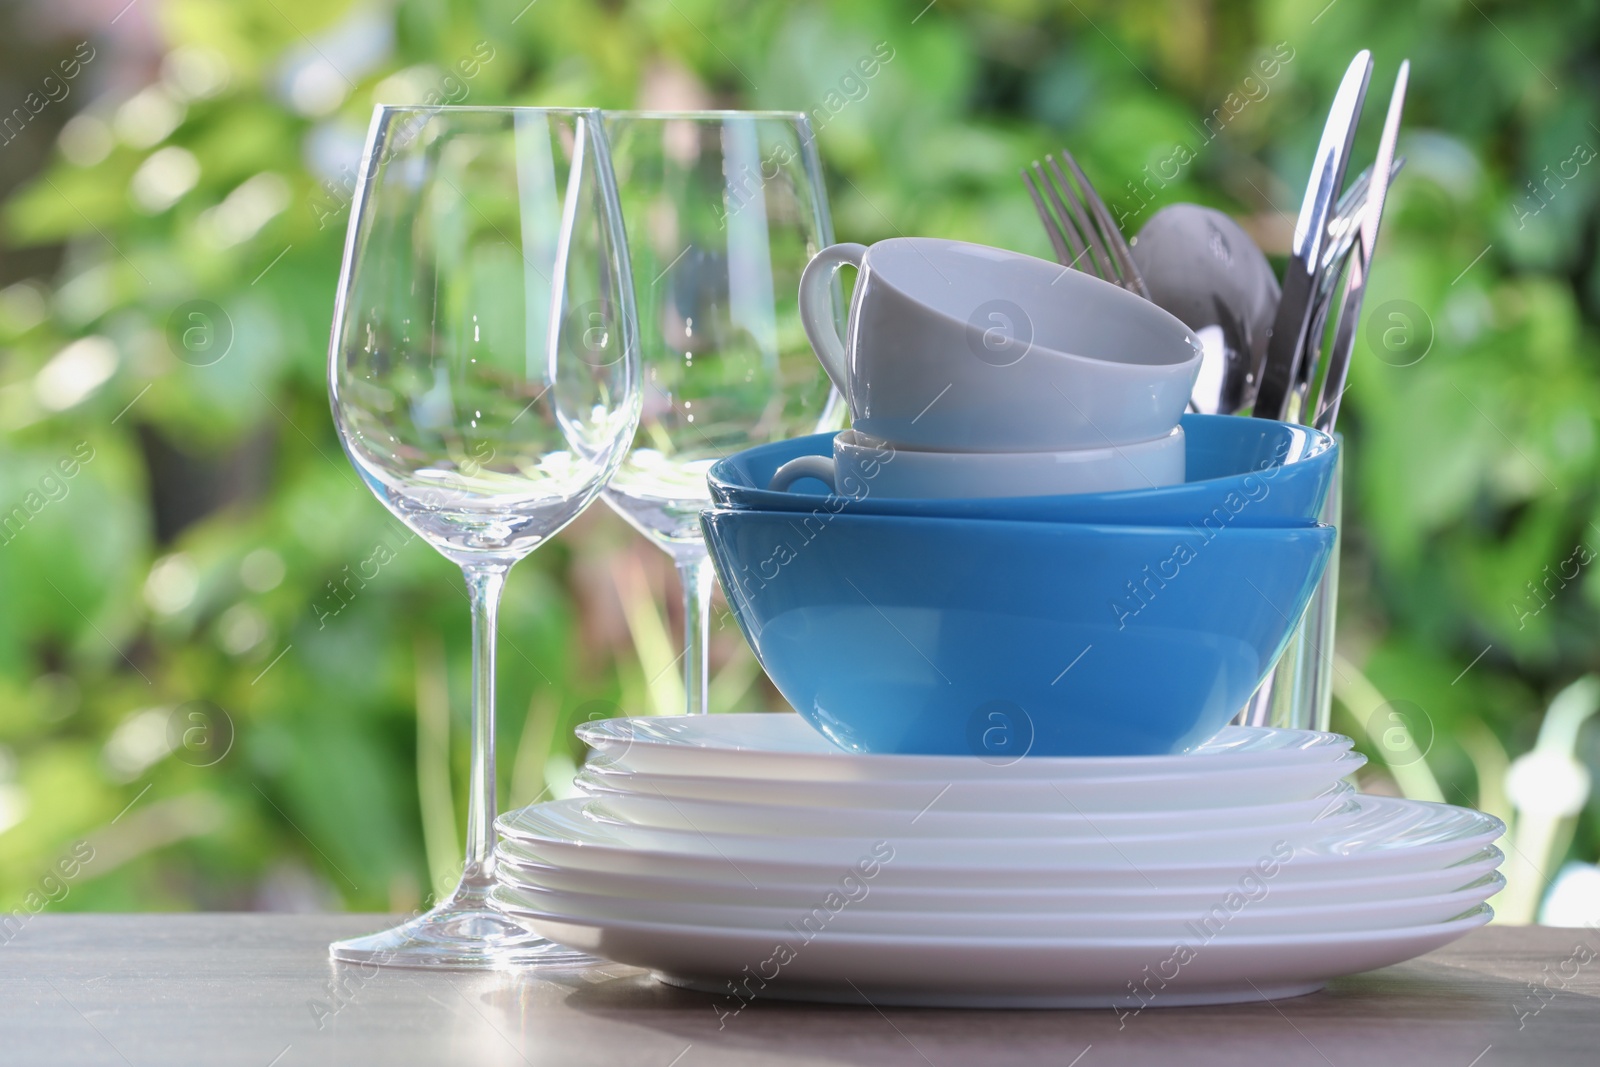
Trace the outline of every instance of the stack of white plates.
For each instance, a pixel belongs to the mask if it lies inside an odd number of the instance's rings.
[[[553,941],[656,972],[663,981],[724,994],[729,1012],[758,996],[898,1004],[993,1006],[1111,1006],[1130,1013],[1151,1006],[1253,1000],[1310,993],[1332,977],[1388,965],[1439,947],[1491,918],[1485,900],[1501,888],[1498,820],[1468,809],[1357,794],[1341,780],[1364,762],[1340,735],[1231,726],[1191,754],[1160,757],[1024,759],[1002,765],[978,758],[855,755],[834,748],[793,714],[605,720],[579,730],[597,753],[578,779],[587,797],[539,804],[501,817],[495,906]]]

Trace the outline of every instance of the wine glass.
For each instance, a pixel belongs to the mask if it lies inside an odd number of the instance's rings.
[[[633,526],[673,557],[684,591],[686,712],[694,715],[707,709],[707,653],[712,571],[698,525],[698,513],[710,504],[705,471],[718,457],[759,444],[840,427],[845,407],[810,348],[800,321],[797,296],[800,274],[813,254],[833,241],[814,138],[805,114],[788,112],[605,112],[605,117],[636,280],[644,387],[643,413],[632,450],[604,491],[604,499]]]
[[[329,384],[334,420],[347,455],[366,484],[389,510],[463,570],[472,610],[472,756],[465,868],[454,894],[430,911],[390,930],[330,945],[334,959],[413,966],[477,967],[586,958],[533,935],[487,906],[487,890],[493,885],[496,801],[494,693],[496,611],[508,569],[576,517],[598,494],[629,448],[640,411],[637,325],[626,245],[601,116],[596,110],[466,107],[378,107],[369,132],[346,245],[330,343]]]

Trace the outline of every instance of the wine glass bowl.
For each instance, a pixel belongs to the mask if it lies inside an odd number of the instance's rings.
[[[602,135],[533,109],[381,109],[375,120],[369,183],[356,207],[330,377],[334,414],[348,455],[367,484],[396,515],[455,561],[482,554],[517,560],[586,507],[626,450],[626,426],[638,417],[633,363],[625,357],[635,334],[629,286],[583,266],[627,257],[620,233],[607,226],[602,188],[610,186]],[[573,161],[558,167],[553,153],[565,149]]]
[[[393,929],[331,945],[334,959],[415,966],[482,967],[582,959],[580,955],[538,938],[487,906],[487,889],[494,883],[494,666],[496,610],[509,568],[560,530],[594,500],[627,452],[640,412],[638,337],[626,243],[600,113],[592,110],[457,107],[379,108],[374,115],[348,234],[330,344],[329,385],[334,421],[347,455],[368,487],[392,513],[463,570],[473,613],[472,764],[464,874],[453,895],[430,911]]]

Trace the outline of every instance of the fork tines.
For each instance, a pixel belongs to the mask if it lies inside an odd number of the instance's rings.
[[[1127,244],[1105,204],[1070,153],[1063,148],[1059,156],[1074,180],[1070,180],[1053,157],[1047,154],[1043,165],[1035,160],[1030,169],[1021,170],[1021,175],[1044,225],[1058,262],[1092,274],[1148,298],[1148,293]]]

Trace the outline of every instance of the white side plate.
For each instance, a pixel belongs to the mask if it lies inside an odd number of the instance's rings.
[[[579,783],[641,794],[742,804],[763,803],[815,808],[918,812],[933,806],[941,811],[989,813],[1079,811],[1092,815],[1115,812],[1167,812],[1197,808],[1236,807],[1284,803],[1312,799],[1365,764],[1365,756],[1347,751],[1337,759],[1316,763],[1246,768],[1201,774],[1152,774],[1122,777],[1076,777],[1064,780],[1009,778],[981,781],[930,778],[875,781],[800,780],[755,777],[663,774],[612,768],[592,761],[583,771]]]
[[[1041,779],[1065,781],[1080,777],[1120,777],[1160,774],[1167,775],[1332,761],[1351,748],[1351,740],[1337,734],[1230,725],[1189,754],[1129,757],[1029,757],[1002,763],[977,757],[855,754],[838,749],[792,712],[610,719],[582,724],[575,732],[606,764],[630,770],[669,774],[786,778],[806,780],[867,781],[924,778],[946,781]]]
[[[1261,845],[1245,836],[1229,842],[1192,836],[1175,839],[1122,839],[1051,847],[959,838],[923,839],[774,838],[642,830],[590,818],[581,799],[540,804],[501,816],[495,826],[521,857],[549,865],[690,878],[830,884],[876,856],[879,884],[943,886],[1176,885],[1226,883],[1285,850],[1280,838]],[[1294,851],[1275,879],[1287,883],[1339,874],[1352,877],[1433,869],[1463,860],[1497,838],[1505,829],[1498,819],[1466,809],[1394,798],[1362,796],[1360,814],[1324,834],[1308,833],[1288,846]]]
[[[857,877],[845,884],[833,870],[834,881],[774,881],[764,877],[757,887],[739,878],[691,879],[552,866],[531,861],[512,843],[502,843],[497,852],[497,879],[503,884],[633,900],[779,907],[809,911],[834,892],[851,900],[850,907],[863,910],[1067,914],[1090,912],[1117,914],[1207,909],[1232,890],[1252,894],[1268,883],[1273,905],[1288,907],[1318,906],[1331,901],[1357,902],[1386,901],[1453,892],[1495,870],[1505,858],[1499,849],[1488,845],[1456,864],[1410,872],[1346,878],[1336,869],[1319,878],[1292,879],[1233,876],[1153,887],[1132,876],[1129,884],[1109,886],[1081,885],[1065,877],[1057,885],[1021,887],[1005,884],[977,887],[892,884],[885,879]]]
[[[1461,859],[1497,838],[1505,829],[1497,819],[1469,809],[1385,797],[1357,795],[1354,814],[1333,816],[1326,827],[1314,822],[1297,827],[1216,828],[1208,831],[1154,836],[1114,836],[1104,831],[1071,838],[1028,839],[1024,842],[987,837],[849,836],[782,837],[644,828],[607,819],[593,810],[594,802],[581,798],[537,804],[499,817],[498,831],[542,859],[548,851],[598,854],[603,850],[645,856],[711,860],[740,872],[748,865],[802,865],[846,871],[866,856],[876,856],[886,868],[956,869],[993,878],[1001,871],[1040,870],[1088,874],[1098,871],[1139,874],[1198,866],[1244,869],[1272,856],[1299,870],[1325,865],[1359,866],[1394,855],[1438,866]]]
[[[1061,794],[1054,810],[1007,813],[943,811],[939,797],[920,811],[892,811],[695,800],[611,789],[580,775],[579,784],[594,800],[597,814],[641,827],[715,833],[811,836],[850,835],[928,837],[975,836],[1016,839],[1019,846],[1034,838],[1070,839],[1203,833],[1223,828],[1234,830],[1292,828],[1357,812],[1354,787],[1341,783],[1312,800],[1228,808],[1208,807],[1150,812],[1087,813]]]
[[[801,908],[627,899],[511,885],[503,880],[490,891],[496,907],[509,915],[558,916],[603,921],[643,921],[700,926],[733,927],[804,935],[807,931],[857,935],[1025,938],[1035,937],[1230,938],[1248,934],[1302,934],[1398,928],[1447,921],[1477,907],[1505,886],[1505,879],[1496,871],[1452,892],[1359,902],[1334,895],[1313,905],[1283,906],[1273,899],[1271,881],[1258,880],[1249,892],[1239,886],[1191,909],[1111,912],[989,913],[862,909],[839,892]]]
[[[653,969],[663,981],[721,995],[714,1005],[731,1014],[757,998],[806,999],[884,1006],[949,1006],[999,1008],[1107,1007],[1129,1014],[1156,1007],[1260,1001],[1310,993],[1333,977],[1388,966],[1436,949],[1490,920],[1492,911],[1484,905],[1453,921],[1384,930],[1338,933],[1263,935],[1175,942],[1170,938],[1012,938],[869,937],[821,932],[805,937],[792,932],[523,915],[518,920],[530,929],[562,944],[624,963]]]

